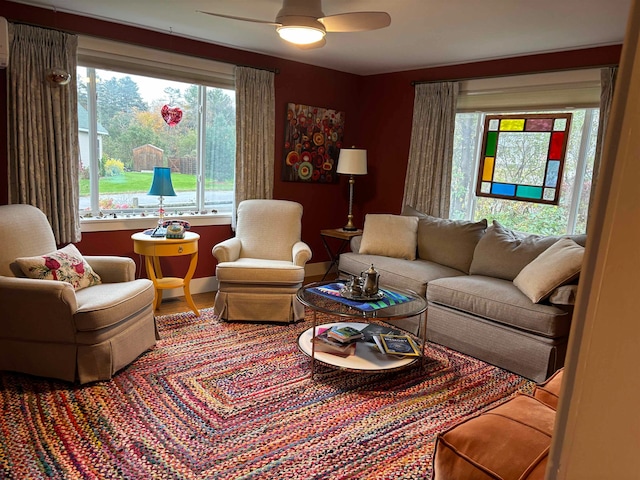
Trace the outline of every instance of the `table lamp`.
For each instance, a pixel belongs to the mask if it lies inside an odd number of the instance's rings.
[[[349,231],[353,231],[357,230],[353,223],[353,216],[352,211],[353,197],[354,175],[363,175],[367,174],[367,150],[351,148],[352,149],[341,149],[338,160],[338,165],[336,171],[339,174],[349,174],[349,198],[348,221],[342,230]]]
[[[158,226],[151,235],[159,237],[166,235],[166,230],[163,225],[164,219],[163,196],[177,196],[173,188],[170,174],[171,172],[169,167],[156,167],[154,169],[154,173],[151,187],[147,195],[153,195],[161,197],[160,198]]]

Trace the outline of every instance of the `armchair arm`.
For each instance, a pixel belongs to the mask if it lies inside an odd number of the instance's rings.
[[[213,256],[217,259],[219,263],[225,262],[236,261],[240,257],[241,247],[241,241],[237,237],[233,237],[215,245],[212,249]]]
[[[106,256],[84,256],[84,258],[98,275],[101,277],[103,283],[117,283],[135,280],[135,263],[130,257]]]
[[[3,310],[0,322],[0,336],[7,338],[16,338],[36,340],[51,342],[74,342],[76,331],[73,317],[77,310],[77,303],[74,289],[68,282],[0,276],[0,300]]]
[[[362,235],[352,237],[350,241],[350,248],[353,253],[359,253],[359,249],[360,249],[362,239]]]
[[[310,247],[305,243],[301,241],[297,241],[294,245],[292,249],[292,253],[293,263],[297,266],[303,266],[311,259],[312,255]]]

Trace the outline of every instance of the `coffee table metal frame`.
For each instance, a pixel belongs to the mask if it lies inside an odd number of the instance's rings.
[[[410,297],[413,300],[401,304],[370,311],[364,311],[310,291],[315,287],[336,283],[345,283],[341,280],[318,282],[305,285],[298,290],[297,297],[302,304],[312,309],[313,313],[313,326],[300,334],[297,341],[298,347],[304,354],[309,355],[308,348],[303,348],[302,342],[311,341],[311,377],[315,376],[315,360],[331,367],[350,371],[365,372],[371,372],[392,371],[408,367],[423,357],[426,344],[426,316],[420,327],[421,334],[420,341],[421,357],[407,357],[400,362],[394,356],[385,362],[380,355],[377,359],[381,362],[379,368],[360,365],[348,361],[343,357],[329,354],[323,355],[321,360],[316,357],[315,344],[312,340],[315,335],[319,326],[317,320],[317,312],[322,312],[337,317],[343,324],[360,323],[367,323],[367,320],[378,320],[393,326],[392,320],[405,318],[419,315],[425,312],[427,308],[427,303],[425,298],[412,291],[394,288],[384,288]],[[358,356],[358,350],[354,356]]]

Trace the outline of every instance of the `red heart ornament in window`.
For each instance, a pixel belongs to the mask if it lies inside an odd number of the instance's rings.
[[[183,115],[182,110],[178,107],[171,107],[168,105],[164,105],[161,110],[161,114],[165,122],[170,126],[174,126],[178,124],[181,120]]]

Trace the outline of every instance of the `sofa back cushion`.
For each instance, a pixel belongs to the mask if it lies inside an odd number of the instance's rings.
[[[414,217],[386,214],[366,214],[365,219],[362,238],[359,250],[361,254],[379,255],[410,260],[416,260],[418,219]]]
[[[479,241],[484,234],[487,227],[486,218],[478,222],[446,219],[431,216],[416,210],[412,207],[404,206],[402,215],[415,216],[419,218],[418,227],[418,257],[423,259],[456,269],[468,274],[473,257],[475,249]]]
[[[494,220],[476,246],[469,272],[473,275],[481,275],[494,277],[512,281],[520,272],[526,266],[540,254],[562,237],[556,236],[542,236],[517,232],[506,228]]]

